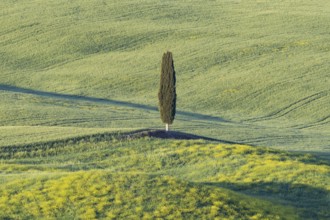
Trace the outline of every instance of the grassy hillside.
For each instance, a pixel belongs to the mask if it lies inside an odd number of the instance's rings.
[[[48,126],[134,128],[148,127],[156,128],[161,125],[156,107],[161,54],[167,50],[173,51],[177,76],[178,108],[188,114],[177,114],[176,129],[247,144],[273,146],[306,151],[329,152],[329,68],[329,43],[330,3],[325,0],[314,2],[302,0],[276,2],[272,1],[175,1],[157,2],[149,0],[124,1],[60,1],[21,0],[17,1],[1,1],[0,60],[0,125],[5,126]],[[88,98],[79,101],[76,96]],[[107,102],[99,102],[100,97]],[[58,94],[74,96],[58,96]]]
[[[329,219],[330,145],[330,59],[329,32],[330,26],[330,2],[326,0],[311,1],[305,0],[281,1],[259,0],[154,1],[150,0],[93,1],[37,0],[1,0],[0,9],[0,219],[18,219],[143,218],[194,219],[203,217],[212,219]],[[173,52],[177,78],[177,114],[173,126],[174,130],[217,139],[218,143],[203,141],[181,141],[129,137],[122,133],[144,128],[155,129],[163,128],[157,108],[161,56],[167,49]]]
[[[55,145],[51,143],[26,147],[0,147],[0,170],[1,218],[25,219],[38,218],[70,219],[75,218],[112,218],[131,219],[138,218],[151,219],[155,218],[180,219],[201,218],[214,219],[327,219],[330,215],[329,211],[330,169],[329,164],[321,161],[310,155],[290,154],[286,152],[240,145],[217,144],[200,140],[190,141],[162,140],[149,137],[127,140],[113,134],[79,140],[72,139]]]

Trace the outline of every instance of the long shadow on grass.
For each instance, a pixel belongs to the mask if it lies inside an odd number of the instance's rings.
[[[140,130],[134,131],[130,133],[126,133],[124,137],[127,139],[134,138],[132,139],[143,137],[150,137],[162,139],[187,140],[202,140],[218,142],[228,144],[243,144],[241,143],[224,140],[216,139],[198,135],[183,132],[177,131],[154,130],[152,129],[142,129],[144,130]]]
[[[0,146],[0,159],[11,159],[19,156],[21,158],[26,158],[38,156],[53,156],[52,153],[56,155],[57,150],[53,150],[51,154],[48,150],[53,149],[60,149],[64,148],[69,145],[72,145],[80,143],[93,142],[95,143],[105,141],[112,142],[114,139],[119,140],[128,140],[137,139],[145,137],[164,139],[187,140],[202,140],[219,142],[229,144],[239,144],[237,143],[224,140],[220,140],[192,134],[174,131],[167,132],[162,130],[142,129],[133,131],[120,133],[115,132],[113,133],[104,133],[89,135],[87,135],[69,138],[29,144],[23,144],[4,146]]]
[[[252,196],[256,196],[273,202],[275,201],[281,204],[288,205],[292,206],[301,210],[301,215],[302,219],[330,219],[330,192],[324,189],[313,187],[308,185],[298,184],[294,184],[279,182],[266,182],[244,183],[220,182],[207,182],[203,184],[219,187],[226,188]]]
[[[62,94],[53,92],[49,92],[17,87],[3,84],[0,84],[0,90],[18,93],[29,94],[48,98],[52,98],[63,99],[73,101],[83,101],[101,104],[118,106],[123,107],[139,109],[144,110],[154,111],[158,111],[157,107],[141,104],[121,101],[109,99],[104,99],[100,98],[83,96],[66,94]],[[184,116],[193,118],[199,120],[213,121],[220,122],[231,122],[222,118],[213,116],[196,113],[183,111],[177,111],[177,114]]]

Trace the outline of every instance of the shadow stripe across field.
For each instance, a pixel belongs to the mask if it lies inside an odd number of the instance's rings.
[[[158,111],[157,107],[141,104],[121,101],[109,99],[104,99],[100,98],[83,96],[75,95],[63,94],[52,92],[42,91],[23,88],[7,85],[0,84],[0,90],[18,93],[28,94],[40,96],[48,98],[53,98],[64,99],[74,101],[84,101],[103,104],[119,106],[123,107],[139,109],[153,111]],[[190,112],[182,111],[175,112],[180,115],[193,118],[198,120],[202,120],[222,122],[231,122],[219,117]]]

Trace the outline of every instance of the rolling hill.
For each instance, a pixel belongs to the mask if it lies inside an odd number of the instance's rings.
[[[70,138],[61,142],[48,142],[30,145],[19,145],[8,147],[0,147],[0,177],[1,211],[0,218],[25,219],[45,218],[54,219],[143,219],[165,218],[170,219],[291,219],[327,219],[330,215],[329,211],[330,169],[329,163],[320,160],[311,155],[296,154],[259,147],[212,142],[204,140],[182,140],[160,139],[159,132],[141,130],[137,132],[121,133],[112,133],[74,138]]]
[[[204,215],[210,218],[275,219],[326,219],[329,215],[330,107],[330,51],[328,31],[330,27],[330,2],[325,0],[312,1],[302,0],[285,1],[251,0],[162,1],[142,0],[101,1],[27,0],[2,0],[0,4],[0,191],[0,211],[0,218],[67,218],[87,216],[100,218],[121,217],[151,218],[155,217],[188,218]],[[157,94],[159,83],[161,56],[167,50],[172,50],[177,77],[177,113],[172,129],[179,134],[189,133],[188,137],[201,137],[205,141],[163,140],[153,137],[136,137],[121,139],[122,135],[146,129],[158,130],[163,127],[159,116]],[[155,189],[148,195],[143,191],[139,194],[135,191],[144,186]],[[73,198],[71,193],[81,193],[84,188],[87,192],[80,198]],[[134,207],[129,198],[139,197],[139,206]],[[100,206],[85,212],[81,209],[92,206],[91,202]],[[64,186],[79,183],[78,189]],[[191,205],[185,198],[196,198]],[[95,185],[85,183],[95,178]],[[61,190],[61,199],[56,194],[57,190]],[[88,201],[87,197],[93,197],[96,201]],[[45,203],[47,197],[53,202]],[[47,212],[57,207],[56,212]],[[164,202],[169,195],[169,203]],[[194,212],[198,207],[201,213]]]
[[[310,2],[298,0],[293,2],[247,1],[187,1],[183,2],[169,1],[161,3],[148,0],[111,2],[26,1],[2,1],[0,56],[1,125],[48,126],[135,128],[155,128],[160,127],[157,110],[157,94],[161,54],[167,50],[173,51],[177,77],[178,109],[192,114],[177,115],[176,129],[249,144],[289,148],[307,151],[327,151],[329,147],[329,52],[328,37],[330,5],[327,1]],[[70,95],[96,99],[65,99]],[[100,103],[97,99],[104,99],[110,102]]]

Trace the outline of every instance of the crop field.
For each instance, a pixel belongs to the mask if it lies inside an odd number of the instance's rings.
[[[177,114],[175,129],[248,144],[278,147],[295,150],[323,152],[329,150],[329,68],[329,37],[330,3],[325,0],[311,2],[300,0],[285,2],[259,1],[169,1],[156,3],[150,0],[89,2],[85,1],[8,1],[1,1],[0,82],[0,125],[5,126],[60,126],[98,128],[156,128],[161,126],[157,109],[157,93],[159,81],[161,54],[168,49],[173,52],[177,76],[178,110],[188,114]]]
[[[154,218],[185,219],[203,217],[211,219],[329,219],[330,103],[330,0],[295,0],[289,1],[251,0],[184,0],[180,1],[128,0],[76,1],[54,0],[1,0],[0,6],[0,218],[16,219],[129,218]],[[159,86],[161,56],[168,50],[173,52],[177,84],[177,111],[172,130],[212,139],[217,141],[160,140],[154,137],[122,138],[133,132],[147,129],[156,130],[163,129],[158,110],[157,94]]]

